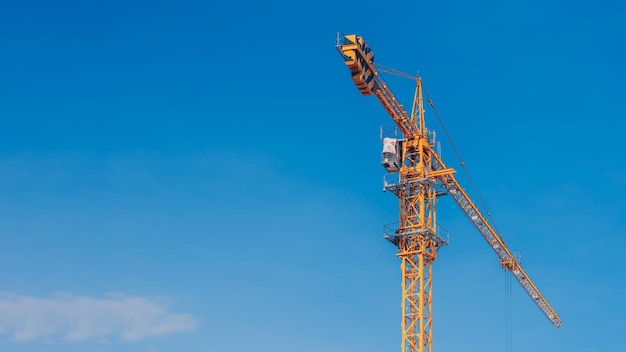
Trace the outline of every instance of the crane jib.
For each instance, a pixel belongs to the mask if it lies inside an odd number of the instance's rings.
[[[543,296],[525,272],[518,261],[516,261],[501,237],[497,235],[491,226],[489,226],[486,220],[475,207],[465,192],[452,175],[445,175],[442,183],[459,206],[464,212],[468,218],[489,244],[499,257],[503,266],[506,270],[510,270],[513,275],[536,304],[554,326],[559,327],[563,325],[558,315]]]
[[[502,237],[498,235],[452,174],[447,174],[440,177],[442,184],[471,222],[492,248],[498,256],[504,269],[509,270],[554,326],[559,327],[563,325],[557,313],[550,305],[522,268],[520,263],[514,257],[505,243]],[[437,169],[446,169],[446,166],[437,154],[434,159]]]

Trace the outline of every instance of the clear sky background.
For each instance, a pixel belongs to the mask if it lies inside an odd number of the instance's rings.
[[[556,330],[517,284],[513,288],[513,351],[626,351],[623,325],[626,314],[625,250],[626,164],[625,157],[626,5],[619,1],[410,1],[390,2],[284,1],[4,1],[0,6],[0,308],[0,351],[129,351],[379,352],[400,350],[400,274],[394,246],[382,239],[382,225],[397,221],[396,198],[382,191],[378,127],[391,121],[374,97],[361,97],[334,46],[336,31],[361,34],[374,50],[378,62],[412,74],[418,71],[510,248],[521,250],[527,272],[560,314],[565,326]],[[496,256],[449,197],[440,201],[440,222],[451,234],[450,246],[442,248],[434,268],[434,347],[436,351],[500,351],[504,349],[504,275]],[[411,80],[386,79],[405,106],[410,106],[413,87]],[[443,159],[458,168],[451,149],[444,144]],[[428,126],[441,130],[429,110]]]

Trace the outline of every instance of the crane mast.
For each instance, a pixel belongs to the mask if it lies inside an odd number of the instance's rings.
[[[436,209],[438,197],[449,193],[468,218],[497,254],[504,269],[509,270],[552,323],[559,328],[562,324],[557,314],[527,275],[499,235],[483,215],[454,176],[455,170],[446,166],[435,150],[434,134],[425,127],[422,81],[420,77],[412,77],[416,84],[413,103],[410,116],[397,100],[374,66],[374,55],[361,36],[338,34],[336,47],[352,74],[352,79],[363,96],[374,95],[393,120],[404,138],[388,140],[387,152],[393,154],[393,145],[396,149],[397,163],[389,163],[388,171],[397,173],[397,182],[385,182],[385,189],[390,191],[399,198],[399,220],[396,226],[385,226],[385,237],[399,248],[397,255],[401,262],[402,286],[402,335],[401,352],[432,352],[432,264],[437,258],[437,250],[448,243],[447,232],[437,224]]]

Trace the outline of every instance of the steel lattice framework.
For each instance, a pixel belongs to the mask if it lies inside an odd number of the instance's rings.
[[[336,47],[352,74],[352,79],[363,96],[374,95],[390,116],[402,134],[401,161],[396,182],[385,182],[385,188],[399,198],[399,220],[396,226],[385,226],[385,237],[399,248],[397,255],[401,261],[402,287],[402,337],[401,352],[432,352],[432,264],[437,258],[437,252],[440,247],[448,244],[448,233],[437,224],[436,207],[438,197],[449,193],[471,222],[496,253],[503,268],[510,271],[550,321],[557,327],[562,326],[560,318],[527,275],[500,236],[494,229],[455,178],[455,170],[447,167],[435,151],[434,133],[425,127],[422,83],[419,77],[401,75],[415,80],[416,85],[411,114],[407,113],[374,67],[374,54],[361,37],[354,35],[345,36],[338,34]]]

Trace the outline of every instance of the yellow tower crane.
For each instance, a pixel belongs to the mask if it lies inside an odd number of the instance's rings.
[[[416,87],[410,116],[397,100],[378,72],[390,70],[378,70],[374,65],[374,55],[361,36],[338,34],[336,47],[352,74],[352,79],[363,96],[374,95],[390,116],[401,133],[401,138],[383,138],[383,165],[389,173],[385,179],[385,188],[399,198],[399,221],[396,226],[385,226],[385,237],[399,248],[397,255],[401,260],[402,288],[402,318],[401,323],[402,335],[401,352],[432,352],[432,264],[436,259],[438,248],[448,244],[447,234],[437,223],[436,206],[439,195],[450,194],[471,222],[496,253],[503,268],[512,274],[554,326],[559,327],[563,325],[558,315],[528,276],[501,236],[473,202],[454,176],[455,170],[446,166],[435,149],[434,133],[425,127],[422,83],[420,78],[402,74],[415,80]]]

